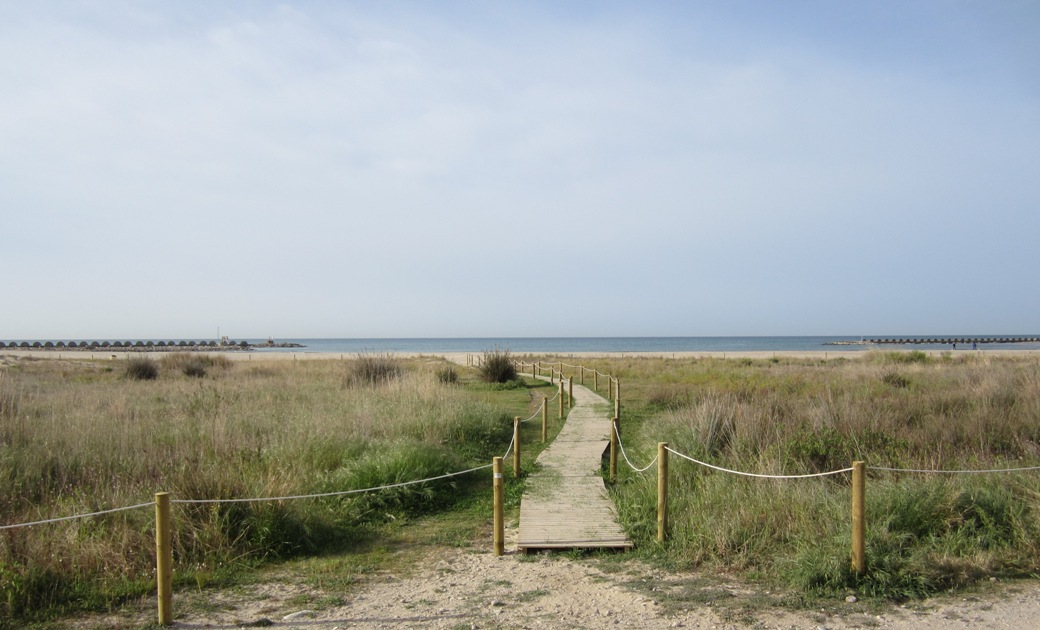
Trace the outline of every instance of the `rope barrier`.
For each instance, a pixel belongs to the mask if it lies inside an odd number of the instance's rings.
[[[191,504],[237,503],[291,500],[349,495],[396,488],[439,480],[490,468],[492,464],[482,466],[429,478],[404,482],[376,487],[343,491],[302,495],[275,497],[229,499],[191,499],[171,500],[171,503]]]
[[[619,448],[624,460],[630,467],[634,471],[638,473],[642,473],[654,466],[658,461],[657,455],[645,468],[637,468],[629,459],[623,445],[620,434],[615,427],[611,427],[617,436]]]
[[[149,502],[131,506],[116,508],[89,513],[43,520],[25,523],[0,526],[0,530],[13,529],[51,523],[85,518],[123,511],[132,510],[155,505],[154,502]]]
[[[851,467],[839,470],[820,473],[797,475],[771,475],[752,473],[734,470],[721,467],[697,460],[687,455],[677,452],[670,448],[666,448],[667,451],[687,460],[712,469],[733,474],[757,478],[778,479],[798,479],[829,476],[850,472],[854,469]]]
[[[920,473],[931,474],[970,474],[993,473],[1004,473],[1030,471],[1040,470],[1040,466],[1017,468],[1000,469],[978,470],[948,470],[926,469],[911,469],[895,468],[875,466],[868,466],[868,468],[876,470],[892,472]]]

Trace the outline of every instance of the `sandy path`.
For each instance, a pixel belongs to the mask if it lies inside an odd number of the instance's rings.
[[[497,558],[487,549],[452,549],[436,552],[411,575],[377,575],[349,593],[324,591],[307,585],[307,576],[278,575],[270,582],[232,592],[206,592],[175,598],[176,628],[209,629],[264,627],[330,630],[400,628],[451,629],[468,628],[729,628],[824,629],[869,628],[958,630],[972,628],[1034,628],[1040,626],[1040,585],[1034,582],[988,584],[984,594],[939,598],[906,606],[883,604],[871,607],[859,602],[834,601],[808,611],[783,609],[779,595],[717,576],[667,573],[626,557],[579,559],[550,554],[528,557],[512,554]],[[149,622],[154,614],[142,609],[134,618],[95,618],[81,627],[139,627]]]

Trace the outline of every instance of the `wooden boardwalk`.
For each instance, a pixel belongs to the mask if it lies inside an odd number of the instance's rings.
[[[538,549],[605,548],[629,549],[633,546],[618,522],[616,511],[608,495],[600,473],[602,456],[609,445],[613,407],[607,400],[585,387],[574,384],[573,389],[575,405],[570,411],[563,428],[555,440],[537,459],[540,468],[528,477],[526,490],[521,500],[518,549],[524,552]]]

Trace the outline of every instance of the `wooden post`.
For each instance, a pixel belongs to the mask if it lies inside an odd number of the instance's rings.
[[[585,370],[584,366],[580,366],[580,384],[584,386],[585,380]]]
[[[620,392],[620,380],[616,378],[615,385],[615,416],[620,419],[621,415]]]
[[[559,415],[559,419],[563,420],[564,400],[564,391],[562,379],[559,383],[558,387]]]
[[[551,384],[555,384],[555,368],[553,368],[550,363],[550,369],[549,367],[550,375],[550,382]]]
[[[170,506],[169,493],[165,492],[155,493],[156,517],[156,565],[158,608],[158,623],[164,627],[173,624],[172,599],[172,550],[170,518]]]
[[[595,390],[598,394],[598,374],[599,374],[598,370],[594,370],[594,392]]]
[[[668,517],[668,506],[667,502],[668,496],[668,443],[662,442],[658,444],[658,510],[657,514],[658,530],[657,538],[658,542],[663,542],[667,539]]]
[[[615,482],[617,478],[617,454],[619,443],[619,419],[615,416],[612,420],[612,427],[610,439],[609,472],[609,478],[611,482]]]
[[[568,395],[569,407],[572,408],[574,407],[573,386],[573,375],[568,381]]]
[[[542,401],[541,409],[542,417],[542,443],[545,443],[547,440],[548,426],[547,415],[547,398],[543,396]]]
[[[504,494],[503,461],[502,457],[493,457],[493,504],[494,524],[493,543],[495,556],[500,556],[504,554]]]
[[[521,426],[520,417],[516,416],[514,419],[514,449],[513,458],[514,478],[518,479],[520,475],[521,457],[521,438],[520,440]]]
[[[854,461],[853,465],[852,482],[852,568],[857,575],[862,575],[866,568],[865,543],[865,528],[866,524],[865,511],[865,464],[861,461]]]

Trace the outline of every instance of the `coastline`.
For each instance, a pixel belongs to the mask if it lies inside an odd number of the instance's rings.
[[[911,350],[879,348],[874,350],[791,350],[698,351],[568,352],[512,352],[515,357],[588,358],[619,359],[625,358],[692,359],[741,359],[764,360],[772,359],[855,360],[873,356],[878,352],[923,352],[929,356],[1032,357],[1040,356],[1039,349]],[[170,355],[171,351],[149,351],[79,350],[0,348],[0,358],[6,357],[42,360],[75,360],[114,361],[142,358],[157,360]],[[356,357],[357,353],[286,351],[281,352],[205,350],[198,353],[209,355],[220,355],[234,362],[299,360],[308,361],[348,360]],[[465,365],[467,356],[475,356],[481,353],[451,352],[428,353],[416,352],[388,352],[387,354],[401,358],[440,357]]]

